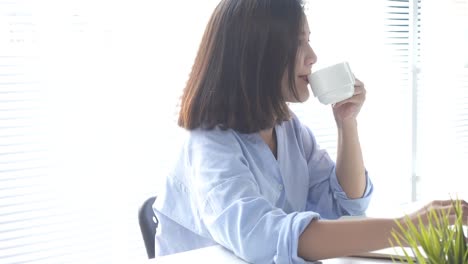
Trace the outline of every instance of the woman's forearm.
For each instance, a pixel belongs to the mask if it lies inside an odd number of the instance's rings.
[[[336,168],[336,172],[338,180],[343,189],[346,193],[348,197],[354,199],[361,198],[364,193],[366,186],[365,170],[361,148],[358,135],[357,120],[353,119],[338,125],[338,146]]]
[[[307,260],[318,260],[346,256],[386,248],[391,246],[389,240],[391,237],[391,231],[397,228],[394,219],[374,219],[373,218],[354,220],[350,219],[342,220],[313,220],[301,235],[299,239],[298,255]]]

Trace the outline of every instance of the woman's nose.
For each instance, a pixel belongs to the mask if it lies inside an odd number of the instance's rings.
[[[311,47],[310,50],[306,58],[306,61],[305,62],[307,66],[315,64],[317,61],[317,56]]]

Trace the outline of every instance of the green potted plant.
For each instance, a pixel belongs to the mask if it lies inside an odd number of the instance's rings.
[[[392,258],[393,262],[403,262],[425,264],[468,264],[468,250],[466,238],[463,229],[463,221],[461,200],[456,200],[454,204],[456,218],[453,226],[449,221],[449,216],[450,212],[445,212],[440,214],[432,210],[428,213],[427,224],[419,217],[419,224],[415,224],[407,215],[402,222],[397,221],[398,229],[392,232],[392,239],[390,242],[393,247],[399,247],[403,250],[404,257]],[[410,253],[408,247],[411,249]]]

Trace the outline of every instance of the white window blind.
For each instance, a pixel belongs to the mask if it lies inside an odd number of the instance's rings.
[[[58,207],[55,193],[49,185],[47,150],[43,128],[40,123],[43,106],[41,81],[40,76],[36,74],[40,63],[35,48],[38,42],[37,27],[33,20],[33,12],[24,1],[0,1],[0,263],[20,263],[43,259],[54,254],[51,249],[60,247],[64,236],[61,214],[54,210]]]
[[[450,1],[423,1],[421,5],[421,54],[420,73],[417,84],[418,98],[418,156],[417,171],[419,179],[418,199],[430,199],[436,197],[445,198],[458,196],[467,199],[468,194],[466,188],[468,181],[466,177],[468,170],[465,165],[468,158],[468,67],[467,61],[468,33],[468,1],[448,0]]]
[[[114,118],[119,116],[117,105],[132,103],[136,98],[128,97],[128,101],[123,100],[122,86],[114,85],[123,80],[109,77],[122,72],[114,63],[125,60],[125,56],[119,56],[111,37],[123,39],[123,33],[105,7],[109,4],[80,1],[0,1],[0,263],[114,263],[143,260],[146,256],[137,221],[137,209],[145,198],[154,193],[155,180],[149,181],[156,174],[153,166],[148,165],[150,158],[155,164],[160,165],[157,159],[148,152],[137,160],[132,158],[132,152],[145,152],[144,143],[154,148],[154,142],[135,140],[135,130],[148,128],[143,126],[133,127],[129,116],[121,115],[120,120],[127,123],[130,129],[121,129]],[[133,105],[133,110],[125,113],[130,116],[145,117],[144,101],[140,101],[139,108]],[[127,10],[140,12],[142,7],[138,5]],[[144,18],[132,17],[140,23],[150,14],[143,14]],[[117,9],[120,16],[125,14],[123,9]]]
[[[207,20],[217,1],[186,1],[161,3],[148,0],[117,1],[0,0],[0,263],[129,263],[142,262],[147,258],[138,224],[137,211],[145,199],[156,194],[177,148],[179,130],[175,125],[174,112],[178,97],[187,77]]]
[[[412,71],[414,62],[417,57],[417,39],[415,34],[417,25],[417,2],[404,0],[385,0],[384,5],[384,41],[383,60],[377,70],[382,70],[380,84],[377,92],[379,97],[378,102],[378,114],[374,112],[374,117],[382,120],[383,129],[379,131],[381,143],[375,142],[378,146],[379,150],[375,159],[382,175],[376,175],[380,181],[383,176],[381,188],[385,189],[377,202],[384,204],[383,200],[404,203],[412,200],[413,186],[413,154],[415,146],[413,142],[413,132],[414,128],[413,123],[415,113],[413,108],[414,104],[413,79]]]

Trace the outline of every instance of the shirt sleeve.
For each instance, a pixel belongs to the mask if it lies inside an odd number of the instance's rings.
[[[189,158],[200,216],[208,231],[216,242],[233,251],[236,255],[250,263],[305,263],[305,261],[297,255],[299,236],[313,219],[320,216],[314,212],[296,212],[287,214],[282,210],[275,207],[263,197],[255,180],[255,176],[250,171],[239,144],[232,135],[228,136],[220,136],[216,133],[224,133],[219,131],[192,138],[190,145]]]
[[[356,199],[350,199],[346,194],[339,183],[336,174],[336,169],[335,162],[329,156],[325,150],[320,149],[312,133],[308,127],[302,125],[302,136],[307,163],[310,177],[309,192],[307,204],[307,210],[319,212],[322,217],[328,219],[336,219],[345,215],[364,215],[368,207],[373,191],[373,186],[366,169],[366,187],[363,197]]]

